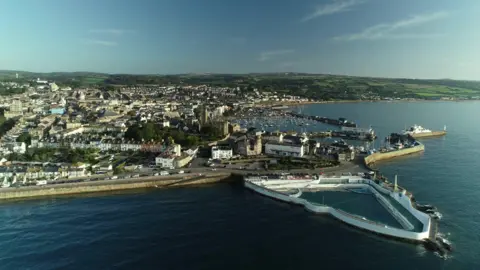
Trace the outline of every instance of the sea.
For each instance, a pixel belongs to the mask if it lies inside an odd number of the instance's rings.
[[[480,269],[480,146],[480,102],[379,102],[371,103],[315,104],[301,107],[303,113],[335,118],[342,117],[355,121],[361,127],[373,126],[379,137],[376,148],[380,146],[384,137],[414,124],[439,131],[446,125],[448,134],[444,137],[422,140],[426,149],[424,153],[376,164],[389,179],[398,174],[398,183],[413,193],[418,201],[435,205],[444,216],[439,225],[439,231],[454,244],[454,251],[448,259],[441,258],[422,246],[388,239],[349,227],[328,216],[311,214],[298,206],[288,205],[256,194],[235,183],[183,188],[138,190],[126,192],[53,197],[0,203],[0,268],[9,270],[26,269],[44,270],[49,269],[229,269],[423,269]],[[359,200],[357,204],[368,211],[368,205],[368,201]],[[308,128],[321,130],[327,127],[314,125]]]

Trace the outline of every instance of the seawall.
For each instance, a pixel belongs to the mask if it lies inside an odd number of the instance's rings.
[[[147,177],[132,179],[110,180],[105,181],[91,182],[67,183],[54,185],[36,186],[13,188],[4,188],[0,189],[0,199],[14,199],[36,197],[74,194],[100,192],[113,191],[154,187],[161,188],[191,185],[196,185],[216,183],[230,180],[232,175],[229,173],[212,173],[199,176],[191,176],[193,175],[180,176]]]
[[[419,144],[419,145],[412,147],[383,153],[379,152],[374,153],[365,157],[364,161],[367,166],[371,164],[379,161],[391,159],[397,157],[416,153],[424,151],[425,148],[423,144]]]
[[[421,138],[436,137],[445,136],[447,132],[445,131],[431,131],[433,132],[421,133],[411,135],[412,137],[417,139]]]
[[[423,231],[419,232],[391,227],[384,224],[379,223],[364,219],[360,217],[329,206],[315,203],[280,192],[261,186],[255,184],[249,181],[245,181],[245,186],[263,195],[282,201],[304,206],[309,211],[319,214],[328,214],[345,223],[354,227],[386,236],[411,241],[422,241],[429,237],[430,229],[430,219],[425,220],[422,215],[421,223],[424,223]],[[369,180],[367,185],[371,191],[377,189],[377,185],[373,181]],[[402,205],[406,206],[408,198],[404,195],[403,198],[394,197],[394,199],[403,201]],[[409,211],[416,216],[414,212],[419,212],[417,209],[408,208]],[[401,215],[399,212],[395,214]]]

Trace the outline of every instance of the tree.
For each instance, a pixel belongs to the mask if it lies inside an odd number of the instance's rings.
[[[191,147],[196,146],[199,144],[199,140],[198,137],[194,136],[187,136],[185,143],[186,148],[187,147]]]
[[[27,145],[31,145],[31,135],[28,133],[23,133],[18,137],[17,137],[16,141],[19,142],[23,142]]]
[[[174,138],[172,136],[168,136],[167,140],[168,144],[169,145],[173,145],[174,143]]]

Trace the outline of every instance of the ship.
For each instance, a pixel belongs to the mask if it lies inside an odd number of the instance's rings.
[[[444,126],[444,130],[440,131],[433,131],[431,130],[415,124],[409,128],[402,131],[403,136],[404,135],[408,135],[414,138],[418,138],[435,137],[442,136],[446,135],[446,126]]]

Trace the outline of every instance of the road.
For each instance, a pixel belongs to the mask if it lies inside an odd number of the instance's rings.
[[[154,168],[146,167],[139,168],[132,172],[115,175],[116,179],[111,179],[112,175],[103,174],[99,175],[94,175],[78,178],[60,179],[53,181],[48,181],[48,184],[66,184],[87,182],[100,183],[104,181],[125,180],[130,179],[134,181],[138,179],[151,177],[162,178],[160,175],[154,175],[162,171],[168,171],[170,175],[165,177],[172,177],[172,175],[185,176],[185,177],[198,176],[205,173],[211,174],[216,172],[218,173],[253,174],[297,173],[320,174],[336,174],[338,175],[351,173],[352,174],[356,174],[360,172],[366,172],[367,170],[362,166],[352,162],[347,162],[343,163],[339,166],[335,167],[311,170],[311,169],[274,170],[267,170],[263,169],[262,163],[258,162],[226,165],[224,164],[216,164],[211,167],[205,166],[207,159],[201,158],[197,158],[192,163],[191,167],[171,170],[166,170]]]

